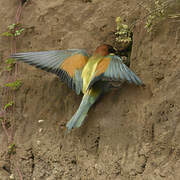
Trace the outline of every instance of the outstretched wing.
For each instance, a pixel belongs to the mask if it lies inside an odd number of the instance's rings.
[[[91,88],[94,83],[100,80],[109,81],[127,81],[130,83],[134,83],[137,85],[141,85],[143,84],[139,77],[125,65],[120,57],[115,55],[109,55],[105,57],[104,57],[99,63],[96,68],[96,70],[94,74],[94,76],[89,84],[88,89]]]
[[[46,71],[54,73],[59,76],[61,80],[67,83],[69,87],[76,91],[77,95],[78,94],[82,91],[82,84],[81,73],[84,66],[87,62],[88,58],[88,53],[84,50],[75,49],[72,49],[68,50],[58,50],[50,51],[34,52],[20,53],[12,54],[11,57],[37,67]]]

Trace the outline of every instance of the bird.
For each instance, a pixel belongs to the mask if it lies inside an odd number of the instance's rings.
[[[78,95],[83,94],[82,100],[77,111],[67,123],[66,126],[68,133],[74,128],[79,128],[83,123],[87,115],[90,108],[98,99],[98,98],[110,88],[109,82],[115,81],[121,82],[125,82],[133,83],[137,85],[143,85],[142,80],[128,67],[124,64],[122,58],[116,54],[116,50],[110,45],[106,44],[99,45],[90,57],[85,49],[78,49],[56,50],[36,52],[32,52],[16,53],[11,55],[11,58],[24,62],[46,71],[51,72],[55,74],[59,77],[61,81],[67,83],[68,87],[74,90]]]

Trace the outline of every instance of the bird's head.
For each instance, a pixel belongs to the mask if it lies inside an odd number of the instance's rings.
[[[94,54],[97,55],[106,56],[110,54],[111,53],[116,53],[116,50],[110,45],[104,44],[99,46],[98,46],[95,51]]]

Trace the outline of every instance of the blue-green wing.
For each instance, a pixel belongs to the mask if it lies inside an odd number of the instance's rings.
[[[82,91],[82,84],[81,73],[84,66],[87,62],[88,58],[88,53],[84,50],[74,49],[71,49],[67,50],[58,50],[50,51],[34,52],[20,53],[12,54],[11,57],[37,67],[48,72],[50,72],[54,73],[59,76],[59,77],[62,81],[67,83],[69,87],[76,91],[77,95],[78,94]]]
[[[133,83],[137,85],[143,85],[143,83],[137,75],[129,68],[125,65],[120,57],[115,55],[108,55],[101,60],[97,66],[95,74],[90,83],[88,88],[92,87],[92,85],[96,82],[100,80],[109,81],[122,81],[122,82],[126,81],[130,83]]]

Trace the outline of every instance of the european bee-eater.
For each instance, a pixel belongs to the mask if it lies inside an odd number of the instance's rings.
[[[58,50],[51,51],[37,52],[17,53],[12,55],[11,57],[42,69],[56,74],[63,81],[78,94],[83,93],[84,95],[82,99],[81,103],[77,111],[73,116],[66,126],[69,132],[73,128],[77,128],[81,126],[84,120],[87,115],[88,111],[98,98],[106,89],[109,81],[127,81],[130,83],[134,83],[137,85],[143,85],[142,81],[125,65],[120,57],[114,54],[115,52],[112,46],[104,44],[98,47],[90,58],[85,50],[78,49]]]

